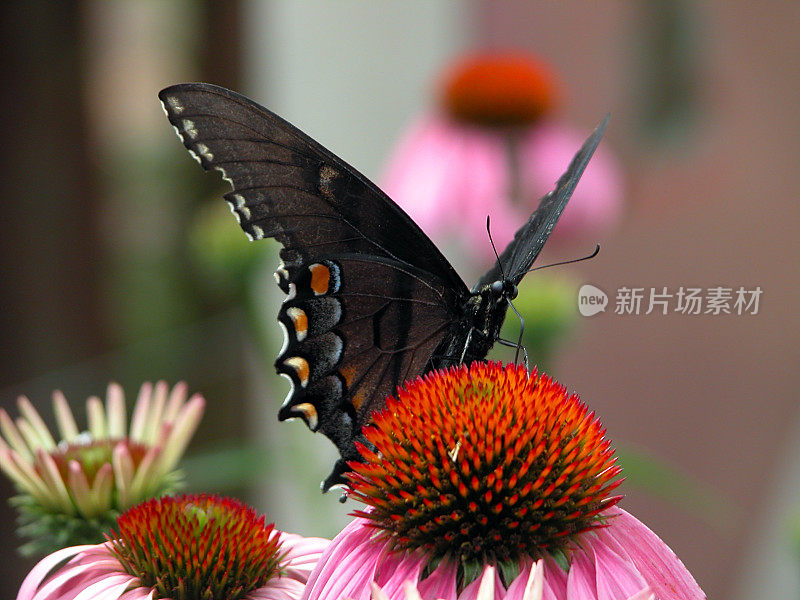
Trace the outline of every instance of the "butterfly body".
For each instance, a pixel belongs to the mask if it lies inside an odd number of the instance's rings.
[[[603,133],[605,122],[591,136],[557,184],[491,268],[470,291],[444,256],[408,215],[359,172],[277,115],[239,94],[205,83],[172,85],[159,94],[168,117],[187,149],[206,170],[218,170],[234,189],[224,196],[249,239],[274,238],[283,245],[276,281],[287,296],[277,315],[287,337],[275,363],[277,372],[290,380],[292,387],[279,412],[279,419],[302,418],[311,430],[321,432],[332,440],[342,455],[322,489],[346,482],[347,461],[360,459],[355,443],[364,440],[361,429],[401,383],[437,368],[483,359],[498,337],[510,301],[516,294],[516,288],[543,246]]]

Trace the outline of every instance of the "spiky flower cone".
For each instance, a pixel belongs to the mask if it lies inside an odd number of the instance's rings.
[[[576,534],[604,525],[598,515],[621,499],[610,494],[620,482],[612,448],[600,423],[574,395],[548,377],[531,375],[521,366],[507,370],[498,364],[476,363],[469,369],[462,367],[412,384],[387,402],[387,407],[364,432],[377,451],[361,448],[367,463],[352,463],[352,495],[374,509],[355,513],[372,521],[397,549],[423,548],[437,559],[455,555],[464,563],[505,562],[562,549]]]

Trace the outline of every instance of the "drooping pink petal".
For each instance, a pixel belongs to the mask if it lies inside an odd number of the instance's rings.
[[[299,535],[286,533],[281,533],[281,551],[286,553],[283,563],[284,565],[282,578],[289,578],[305,583],[308,579],[323,552],[327,549],[331,541],[323,538],[303,537]]]
[[[156,598],[155,594],[155,590],[151,588],[150,589],[146,588],[137,587],[122,594],[119,598],[119,600],[153,600]]]
[[[312,598],[316,600],[338,600],[345,598],[356,600],[368,600],[370,593],[370,584],[374,579],[379,560],[383,554],[385,545],[373,540],[375,530],[367,525],[367,521],[362,518],[356,518],[341,531],[332,541],[320,559],[316,567],[310,576],[302,597],[305,600]]]
[[[497,571],[493,566],[485,566],[481,577],[472,582],[464,588],[457,598],[460,600],[502,600],[505,595],[505,589]]]
[[[80,592],[73,597],[70,596],[72,600],[118,600],[130,585],[134,579],[129,575],[126,574],[122,575],[114,575],[106,577],[82,588]],[[43,592],[43,596],[47,598],[53,598],[49,594],[45,595]]]
[[[33,598],[38,587],[52,569],[65,560],[78,554],[83,551],[95,547],[92,545],[85,545],[66,548],[49,555],[40,561],[29,573],[24,580],[17,595],[17,600],[29,600]]]
[[[458,195],[461,146],[452,136],[446,122],[437,116],[421,118],[411,126],[396,149],[380,187],[410,215],[415,222],[430,236],[441,235],[449,211],[454,208],[453,202]]]
[[[543,600],[560,600],[566,597],[567,591],[567,574],[556,562],[551,556],[546,556],[542,561],[543,581]]]
[[[302,595],[304,587],[303,583],[297,580],[284,577],[272,578],[265,586],[264,586],[253,592],[247,596],[247,600],[296,600]]]
[[[509,586],[506,592],[505,600],[542,600],[544,583],[543,572],[543,563],[541,560],[535,563],[531,561],[527,561],[524,567],[519,574]]]
[[[648,586],[641,574],[636,571],[633,564],[628,562],[603,544],[587,544],[587,553],[594,558],[596,579],[595,581],[597,600],[614,600],[618,598],[626,598],[643,590],[649,590]]]
[[[415,584],[419,581],[421,571],[426,563],[425,557],[419,554],[413,553],[393,553],[383,559],[375,575],[375,581],[390,598],[399,598],[403,597],[404,584],[409,581]]]
[[[431,598],[450,600],[456,600],[457,596],[456,579],[458,565],[455,561],[445,560],[440,563],[434,571],[419,584],[418,588],[421,596],[426,599]]]
[[[610,526],[597,531],[596,535],[605,541],[612,547],[619,546],[626,557],[633,563],[659,600],[704,600],[706,596],[692,576],[674,552],[654,533],[636,518],[619,508],[615,508],[616,516]]]

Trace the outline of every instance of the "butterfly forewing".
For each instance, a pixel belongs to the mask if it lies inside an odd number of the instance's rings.
[[[159,95],[169,118],[187,148],[207,170],[217,169],[232,183],[233,192],[225,194],[245,232],[253,238],[274,237],[284,246],[282,257],[286,263],[309,260],[335,252],[359,252],[394,259],[419,268],[446,282],[450,287],[468,292],[466,286],[438,249],[404,212],[363,175],[290,124],[265,108],[234,92],[208,84],[177,84],[163,90]]]
[[[554,189],[542,198],[536,210],[529,219],[516,233],[514,238],[500,255],[497,263],[476,284],[474,291],[484,286],[505,278],[518,285],[537,257],[553,230],[604,133],[610,117],[608,114],[585,142],[571,162],[567,170],[559,179]]]

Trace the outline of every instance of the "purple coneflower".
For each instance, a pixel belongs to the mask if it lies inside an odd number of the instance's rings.
[[[303,600],[366,600],[371,595],[378,600],[503,598],[533,600],[636,599],[689,600],[706,598],[676,555],[642,523],[616,506],[621,497],[612,493],[621,480],[614,453],[601,424],[576,396],[548,377],[530,374],[521,366],[474,362],[471,366],[436,372],[406,385],[364,431],[375,450],[360,448],[366,463],[351,463],[351,496],[369,506],[334,539],[309,580]]]
[[[188,399],[187,386],[182,382],[171,389],[164,381],[153,386],[149,383],[142,384],[128,429],[124,392],[120,386],[113,383],[109,385],[105,402],[94,396],[87,400],[88,429],[80,431],[64,396],[58,390],[52,395],[59,436],[55,438],[29,400],[23,396],[17,400],[21,417],[14,420],[0,408],[0,467],[12,481],[20,494],[13,499],[20,513],[21,532],[32,540],[22,549],[28,554],[48,552],[74,544],[102,541],[103,534],[121,512],[146,499],[172,490],[180,480],[176,467],[202,416],[205,400],[197,394]]]
[[[33,569],[22,584],[17,600],[293,600],[299,598],[310,573],[329,541],[278,532],[252,509],[233,499],[207,495],[188,495],[148,500],[122,514],[106,543],[68,548],[46,557]]]
[[[553,116],[558,100],[557,84],[549,67],[541,61],[522,53],[490,53],[466,57],[449,70],[441,87],[439,109],[422,117],[413,124],[403,138],[390,162],[381,186],[432,237],[470,240],[463,249],[481,259],[493,258],[490,244],[473,244],[474,239],[485,239],[486,216],[491,215],[492,235],[498,248],[503,248],[564,171],[585,137],[585,131],[577,131]],[[623,178],[620,167],[607,149],[601,146],[588,166],[553,234],[554,240],[595,234],[619,221],[622,206]]]

